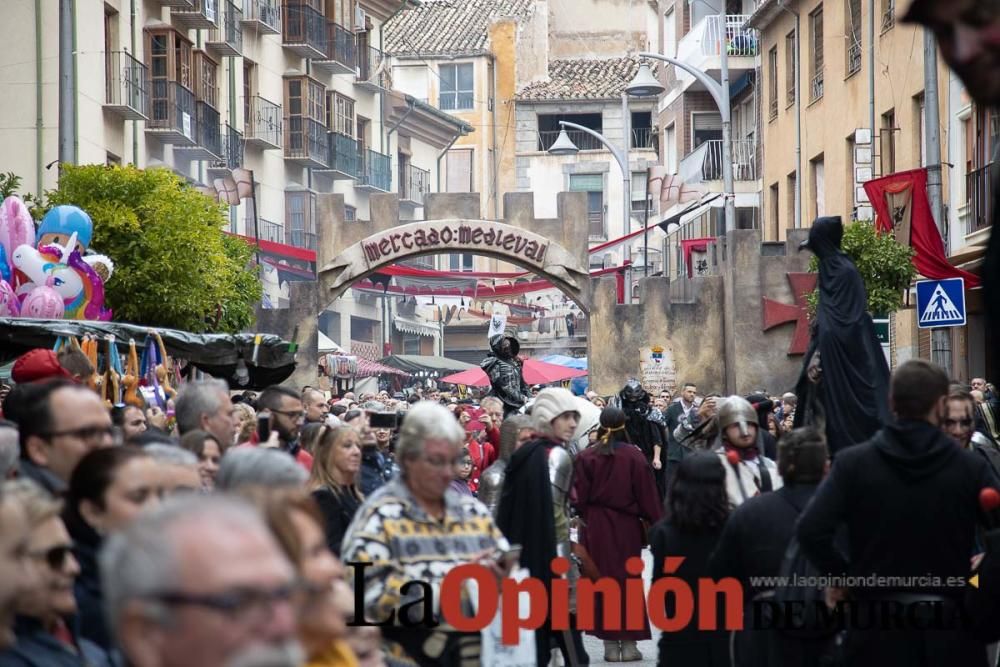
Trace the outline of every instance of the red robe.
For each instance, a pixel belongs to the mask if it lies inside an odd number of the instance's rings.
[[[469,486],[473,493],[477,493],[480,478],[482,473],[495,459],[494,451],[492,447],[488,442],[480,444],[476,440],[472,439],[464,445],[468,448],[473,464],[473,469],[469,479]]]
[[[659,498],[653,472],[640,449],[628,443],[618,442],[612,455],[599,454],[596,446],[590,447],[577,456],[574,465],[573,488],[577,510],[586,525],[581,531],[581,541],[594,561],[602,577],[609,577],[618,581],[624,594],[626,575],[625,564],[628,558],[641,556],[643,545],[643,534],[640,518],[646,520],[650,526],[661,518],[662,504]],[[591,634],[608,641],[645,640],[651,637],[648,622],[642,631],[606,631],[598,629]],[[595,618],[599,627],[603,612],[598,608]],[[621,628],[625,628],[625,614],[623,608]]]

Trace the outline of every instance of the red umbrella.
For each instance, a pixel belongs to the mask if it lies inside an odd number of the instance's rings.
[[[530,385],[553,383],[588,375],[587,370],[569,368],[544,362],[533,358],[529,358],[523,362],[523,376],[526,383]],[[481,387],[489,386],[489,380],[485,372],[478,368],[474,368],[441,378],[441,382],[468,386]]]

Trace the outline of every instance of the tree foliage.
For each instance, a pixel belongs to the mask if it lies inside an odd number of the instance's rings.
[[[146,325],[170,327],[196,332],[236,332],[251,326],[255,303],[261,299],[261,285],[249,265],[254,250],[244,242],[222,233],[227,222],[223,207],[191,187],[183,179],[166,169],[139,169],[130,166],[62,165],[58,189],[48,193],[47,205],[74,204],[88,212],[94,223],[93,249],[110,257],[115,263],[114,274],[106,286],[106,303],[114,312],[115,319]]]
[[[841,249],[853,260],[866,286],[868,311],[874,314],[886,315],[899,309],[902,305],[903,291],[909,287],[916,275],[916,269],[912,263],[913,249],[897,242],[891,234],[880,234],[869,221],[858,221],[845,226]],[[819,300],[819,289],[807,296],[810,312],[814,313]],[[818,271],[818,257],[812,256],[809,267],[810,271]]]

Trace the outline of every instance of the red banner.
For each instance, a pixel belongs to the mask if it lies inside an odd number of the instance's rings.
[[[684,260],[687,272],[689,278],[693,276],[694,268],[692,261],[692,252],[703,253],[707,252],[708,244],[716,241],[715,237],[707,237],[705,238],[698,238],[681,240],[680,244],[682,248]]]
[[[922,168],[893,174],[866,182],[864,188],[876,213],[876,229],[885,233],[893,233],[897,241],[914,249],[913,263],[921,275],[931,279],[940,279],[958,277],[964,278],[966,288],[979,287],[980,277],[955,267],[948,262],[941,236],[934,222],[926,191],[927,171]]]

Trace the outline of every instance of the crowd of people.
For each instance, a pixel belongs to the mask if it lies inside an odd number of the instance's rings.
[[[0,429],[0,531],[0,665],[272,666],[315,665],[479,665],[482,635],[446,625],[435,605],[445,575],[459,564],[481,563],[500,580],[519,565],[541,582],[610,578],[622,585],[637,574],[626,563],[651,549],[654,579],[677,576],[696,590],[699,578],[735,578],[744,585],[745,627],[738,633],[689,627],[659,636],[660,665],[822,665],[847,654],[850,664],[921,664],[928,651],[944,651],[964,665],[987,663],[987,642],[1000,638],[1000,627],[988,621],[940,635],[912,629],[833,632],[802,636],[756,626],[753,605],[778,593],[768,578],[786,572],[792,545],[821,573],[848,575],[969,577],[971,558],[990,544],[978,502],[980,489],[1000,486],[996,388],[978,377],[969,387],[951,384],[941,369],[924,361],[908,361],[893,373],[889,396],[894,416],[869,442],[845,449],[832,462],[824,433],[812,427],[793,429],[796,395],[720,396],[689,383],[653,396],[634,380],[615,395],[577,397],[559,386],[539,389],[518,412],[491,395],[476,401],[434,391],[331,397],[315,388],[270,387],[257,394],[234,394],[218,379],[190,381],[162,406],[108,406],[52,352],[37,349],[14,364],[15,385],[3,399]],[[609,600],[597,595],[590,632],[603,641],[606,662],[642,660],[638,643],[653,636],[649,625],[628,628],[626,609],[606,611]],[[534,631],[536,663],[588,664],[573,594],[568,632],[553,627],[549,618]],[[883,589],[827,587],[829,602],[851,598],[963,605],[969,588],[932,585]],[[550,564],[557,555],[569,559],[568,572],[555,572]],[[660,567],[668,557],[685,559],[670,573]],[[596,423],[580,423],[589,410],[600,411]],[[990,600],[978,599],[972,608],[991,610]]]

